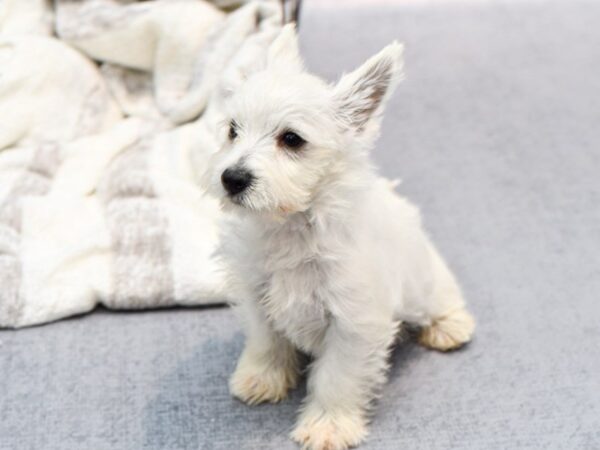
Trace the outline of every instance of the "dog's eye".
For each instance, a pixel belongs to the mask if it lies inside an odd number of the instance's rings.
[[[235,121],[233,119],[230,123],[229,128],[228,138],[232,141],[237,137],[237,125]]]
[[[304,145],[306,142],[304,139],[294,132],[290,131],[286,131],[280,136],[280,140],[283,145],[289,148],[293,149],[297,149]]]

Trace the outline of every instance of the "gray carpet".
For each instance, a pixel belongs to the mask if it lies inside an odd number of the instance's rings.
[[[407,343],[394,352],[390,381],[378,408],[365,450],[420,449],[600,449],[600,112],[600,3],[592,1],[407,1],[397,6],[325,10],[307,1],[302,20],[302,43],[309,68],[331,79],[396,38],[407,43],[406,80],[390,103],[376,157],[386,175],[404,178],[400,190],[421,205],[428,228],[461,280],[479,325],[475,341],[467,348],[454,354],[438,354]],[[294,449],[286,435],[293,423],[303,387],[282,404],[249,408],[229,398],[226,382],[243,343],[239,328],[228,309],[177,310],[139,313],[112,313],[105,311],[36,328],[0,332],[0,449],[216,449]]]

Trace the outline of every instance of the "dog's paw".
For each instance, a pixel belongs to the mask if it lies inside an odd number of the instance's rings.
[[[243,358],[240,362],[230,380],[230,391],[232,395],[245,403],[253,405],[265,402],[277,403],[287,396],[288,390],[296,386],[297,380],[297,374],[295,370],[282,366],[276,366],[264,364]]]
[[[299,444],[306,450],[344,450],[358,445],[364,440],[367,435],[367,430],[366,421],[359,415],[333,415],[320,411],[311,411],[308,409],[302,414],[296,427],[292,432],[290,437]]]
[[[419,341],[423,346],[437,350],[444,351],[452,350],[460,347],[471,340],[475,326],[475,321],[471,314],[465,309],[461,308],[439,318],[433,320],[432,324],[422,329],[419,337]]]

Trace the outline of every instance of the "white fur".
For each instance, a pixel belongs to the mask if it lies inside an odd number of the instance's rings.
[[[367,156],[378,132],[383,105],[401,76],[401,44],[390,44],[353,73],[344,76],[334,87],[303,71],[293,27],[286,26],[270,48],[265,69],[250,76],[233,95],[228,105],[229,117],[237,122],[237,136],[229,141],[224,125],[222,149],[213,156],[207,178],[211,189],[233,213],[224,234],[221,253],[229,268],[229,284],[235,288],[241,317],[246,326],[247,342],[231,384],[232,394],[247,402],[278,401],[296,381],[298,367],[296,348],[312,355],[307,397],[292,437],[306,448],[317,450],[338,450],[359,444],[365,437],[369,409],[385,381],[388,355],[402,321],[425,326],[421,339],[424,344],[447,351],[469,341],[475,324],[466,309],[457,283],[421,227],[418,209],[395,194],[389,181],[378,177]],[[241,196],[230,199],[221,185],[221,173],[229,167],[240,167],[254,174],[254,182]],[[293,130],[307,141],[298,151],[282,147],[277,138],[286,130]]]

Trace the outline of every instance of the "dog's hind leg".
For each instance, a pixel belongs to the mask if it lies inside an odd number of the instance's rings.
[[[442,351],[457,349],[471,340],[475,326],[475,320],[466,308],[461,290],[453,275],[435,248],[431,247],[432,252],[434,275],[434,286],[432,294],[427,310],[430,322],[420,330],[419,343],[426,347]]]

